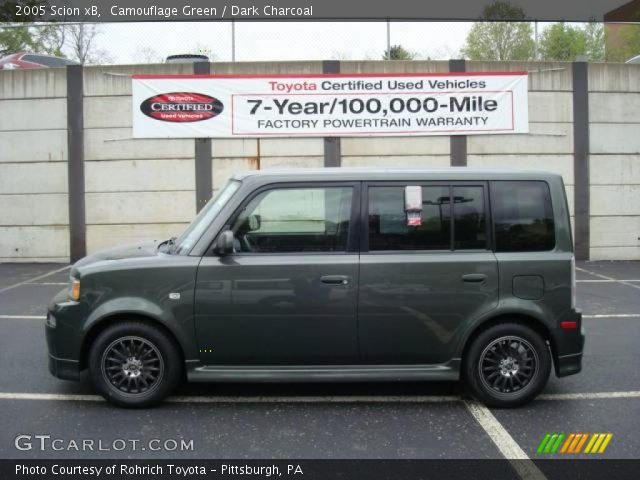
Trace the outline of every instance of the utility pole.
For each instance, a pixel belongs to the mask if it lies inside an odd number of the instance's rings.
[[[386,39],[387,45],[387,49],[386,54],[387,60],[391,60],[391,50],[390,52],[391,45],[390,26],[390,19],[387,19],[387,41]]]
[[[539,59],[538,40],[538,22],[539,21],[535,20],[534,25],[534,60],[538,60]]]
[[[235,31],[235,21],[231,21],[231,42],[232,58],[232,62],[236,62],[236,52]]]

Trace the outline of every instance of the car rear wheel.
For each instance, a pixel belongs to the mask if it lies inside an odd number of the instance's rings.
[[[178,349],[173,340],[160,329],[147,323],[136,321],[126,321],[112,325],[99,334],[91,346],[89,358],[90,376],[95,386],[106,399],[117,405],[127,407],[144,407],[158,403],[177,387],[182,377],[182,362]]]
[[[551,365],[551,355],[545,340],[539,333],[527,326],[516,323],[503,323],[491,327],[483,331],[472,341],[464,360],[463,371],[467,388],[472,396],[489,406],[506,408],[520,406],[532,400],[542,391],[549,377]]]

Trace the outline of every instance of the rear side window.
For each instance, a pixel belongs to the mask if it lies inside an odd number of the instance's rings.
[[[375,186],[369,187],[369,251],[412,250],[464,250],[487,249],[487,242],[484,201],[484,190],[482,186],[463,186],[435,185],[422,187],[422,211],[419,225],[408,225],[405,209],[405,188],[401,186],[379,187]],[[451,200],[453,194],[453,206]]]
[[[555,234],[553,212],[549,188],[546,182],[538,181],[496,181],[491,183],[491,204],[495,230],[496,252],[507,252],[546,251],[554,249],[555,244]]]

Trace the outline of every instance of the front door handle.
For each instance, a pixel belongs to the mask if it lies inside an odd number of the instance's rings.
[[[326,284],[333,285],[346,285],[350,283],[350,277],[342,275],[328,275],[320,277],[321,282]]]
[[[484,274],[466,274],[462,276],[462,280],[465,282],[472,283],[479,283],[484,282],[487,278],[488,277]]]

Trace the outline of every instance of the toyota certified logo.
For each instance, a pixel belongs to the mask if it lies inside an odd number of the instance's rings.
[[[151,97],[142,102],[140,109],[144,114],[154,119],[169,122],[193,122],[205,120],[212,118],[220,114],[224,108],[223,104],[217,99],[213,97],[199,93],[179,92],[162,94]]]

